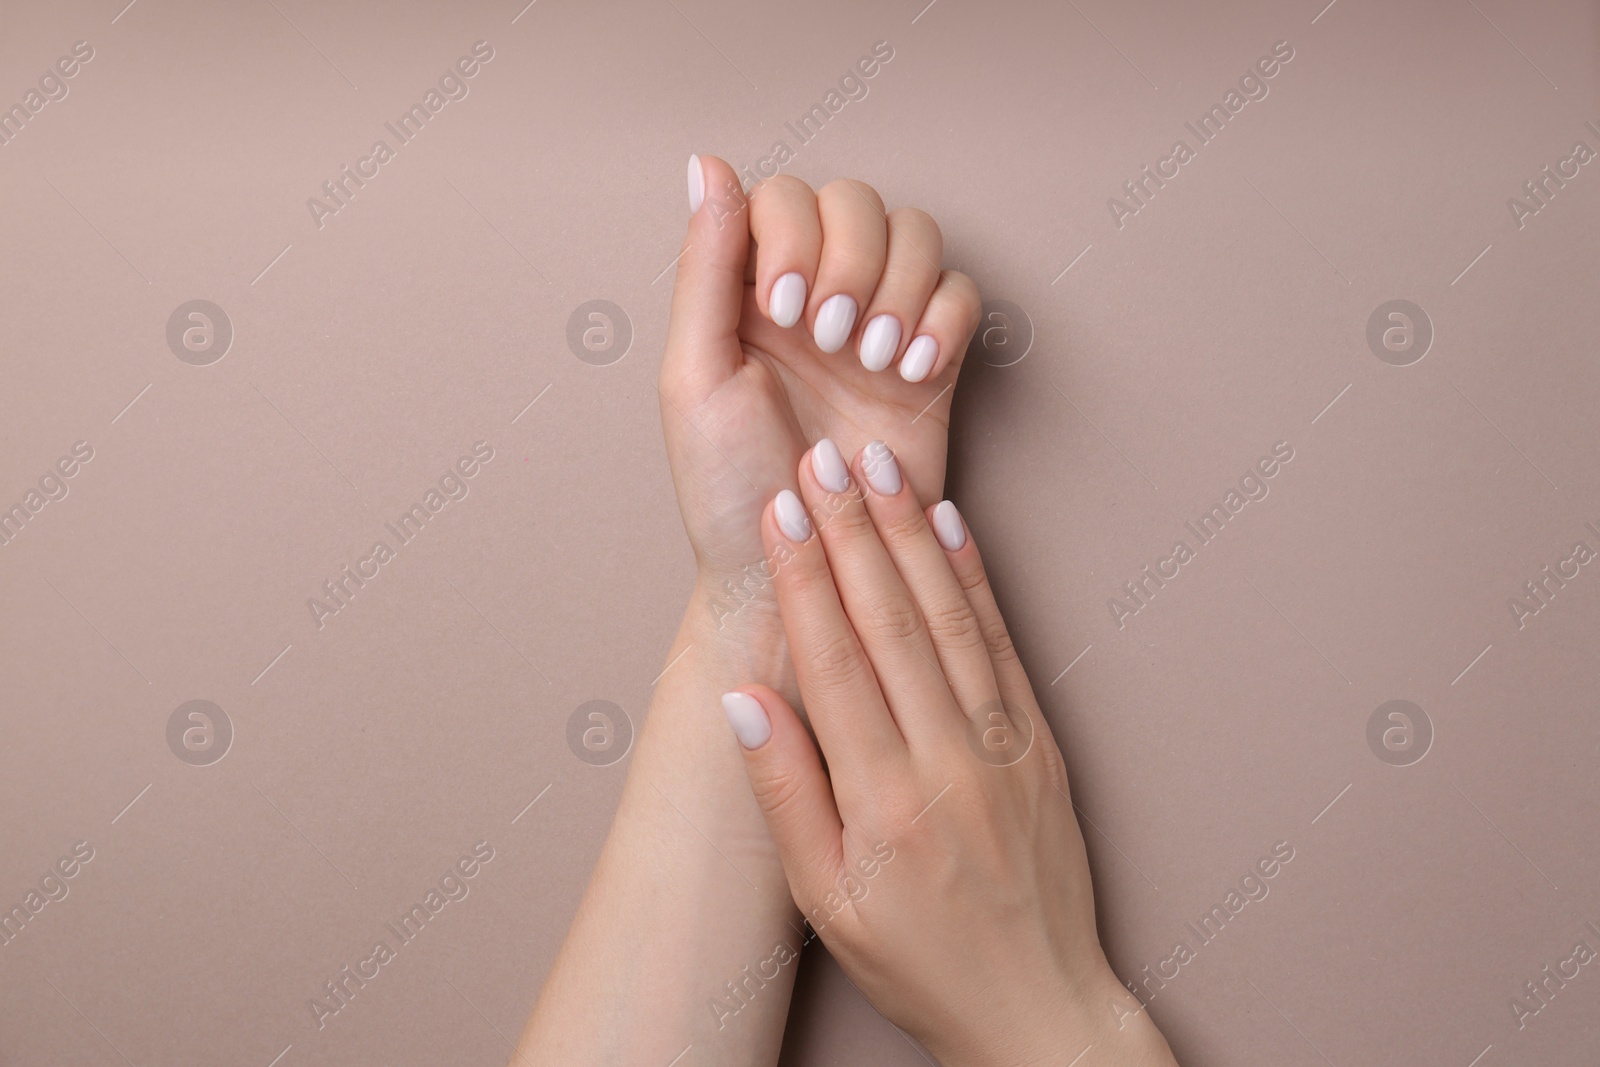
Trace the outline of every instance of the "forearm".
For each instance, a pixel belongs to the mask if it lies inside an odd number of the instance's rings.
[[[692,1044],[694,1064],[772,1064],[777,1058],[801,941],[800,924],[778,856],[750,790],[737,746],[719,705],[722,693],[756,679],[787,687],[788,659],[776,614],[753,607],[730,620],[712,609],[712,593],[697,587],[640,732],[619,809],[582,902],[519,1045],[519,1062],[538,1064],[670,1063]]]

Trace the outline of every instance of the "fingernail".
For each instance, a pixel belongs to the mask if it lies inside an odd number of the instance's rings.
[[[860,346],[860,360],[867,370],[875,372],[885,369],[894,357],[901,334],[901,328],[898,318],[888,314],[882,314],[870,320],[864,330]]]
[[[798,498],[792,491],[785,489],[777,494],[774,504],[775,515],[780,529],[788,539],[799,544],[809,539],[811,532],[810,522],[804,507]]]
[[[813,447],[811,455],[813,470],[818,482],[825,490],[835,493],[845,492],[850,483],[848,468],[839,449],[831,439],[823,438]]]
[[[769,307],[773,321],[780,327],[788,328],[798,322],[803,311],[806,295],[806,283],[804,277],[797,272],[790,272],[783,275],[775,281],[769,296]]]
[[[938,355],[938,344],[932,336],[924,334],[913,339],[901,361],[900,372],[904,380],[915,383],[924,380],[931,370]]]
[[[729,692],[722,696],[721,701],[723,709],[732,729],[743,748],[753,750],[765,744],[771,735],[770,721],[761,703],[753,697],[743,692]]]
[[[868,444],[863,452],[862,467],[869,485],[881,495],[890,496],[897,494],[902,489],[902,480],[897,462],[892,452],[883,441],[875,441]]]
[[[823,353],[836,353],[844,344],[852,330],[858,311],[854,298],[844,294],[838,294],[825,301],[819,309],[814,330],[814,342]]]
[[[934,509],[932,525],[938,541],[945,550],[955,552],[962,548],[966,542],[966,534],[963,522],[955,505],[949,499],[939,503]]]
[[[705,182],[703,168],[698,156],[692,153],[689,158],[687,171],[688,193],[691,215],[697,212],[704,200]]]

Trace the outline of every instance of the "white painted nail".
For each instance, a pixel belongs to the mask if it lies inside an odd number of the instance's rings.
[[[769,295],[769,307],[772,319],[778,326],[786,328],[793,326],[800,318],[804,308],[807,289],[804,277],[797,272],[790,272],[783,275],[776,280]]]
[[[916,337],[909,344],[900,366],[900,373],[904,380],[915,383],[924,380],[932,369],[938,354],[938,344],[932,336],[924,334]]]
[[[859,359],[867,370],[877,372],[886,368],[892,360],[897,350],[901,334],[901,325],[894,315],[880,314],[869,321],[864,330],[860,345]]]
[[[726,716],[740,744],[747,750],[757,749],[767,742],[771,735],[770,721],[761,703],[753,697],[743,692],[730,692],[722,695],[721,702]]]
[[[900,492],[903,483],[896,459],[886,444],[880,440],[871,442],[863,451],[862,467],[869,485],[880,495],[891,496]]]
[[[703,202],[705,189],[705,180],[702,164],[697,155],[692,154],[689,158],[687,171],[688,193],[691,215],[698,211]]]
[[[932,525],[938,541],[945,550],[955,552],[962,548],[966,542],[966,534],[963,522],[955,505],[948,500],[939,503],[934,509]]]
[[[848,468],[837,445],[827,437],[817,442],[811,453],[813,470],[818,482],[825,490],[835,493],[843,492],[849,487],[850,481]]]
[[[798,543],[805,542],[811,536],[811,525],[804,507],[799,499],[792,491],[785,489],[777,494],[774,504],[775,515],[780,529],[789,540]]]
[[[835,353],[843,346],[852,331],[858,311],[858,306],[853,298],[844,294],[838,294],[826,300],[819,309],[814,329],[814,342],[823,353]]]

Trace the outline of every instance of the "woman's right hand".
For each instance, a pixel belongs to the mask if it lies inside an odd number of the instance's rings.
[[[723,699],[743,751],[751,784],[781,854],[794,900],[850,978],[876,1007],[947,1065],[1172,1064],[1171,1052],[1139,1002],[1116,980],[1098,942],[1089,870],[1059,751],[1012,646],[969,531],[949,502],[924,510],[888,448],[874,441],[846,469],[829,442],[820,442],[800,462],[801,500],[781,492],[762,514],[761,527],[801,693],[817,743],[788,703],[769,687],[750,686]]]

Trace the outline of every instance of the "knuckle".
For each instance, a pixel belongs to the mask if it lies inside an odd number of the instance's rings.
[[[880,533],[885,543],[894,548],[908,548],[923,537],[927,529],[927,522],[919,508],[911,507],[901,512],[884,517],[879,524]]]
[[[980,294],[975,282],[968,276],[958,271],[944,271],[942,279],[955,306],[961,312],[960,317],[969,332],[976,329],[981,317],[982,303]]]
[[[1002,621],[996,620],[982,626],[984,643],[992,660],[1002,664],[1020,662],[1017,652],[1007,629]]]
[[[865,660],[860,645],[853,633],[836,633],[820,637],[812,643],[807,657],[813,682],[827,692],[835,692],[849,688],[862,677]]]
[[[836,179],[823,188],[822,193],[830,197],[837,197],[843,202],[859,202],[863,200],[875,207],[879,216],[883,214],[884,202],[875,188],[864,182],[854,179]]]
[[[752,780],[752,791],[761,809],[770,815],[782,820],[800,803],[804,795],[805,780],[795,767],[780,767],[770,769]]]
[[[908,597],[898,594],[893,594],[872,600],[868,628],[886,641],[890,638],[905,639],[914,634],[923,621],[922,613]]]
[[[930,634],[936,643],[954,648],[975,647],[986,640],[976,616],[964,601],[958,604],[945,602],[931,608],[926,613],[926,621]]]

